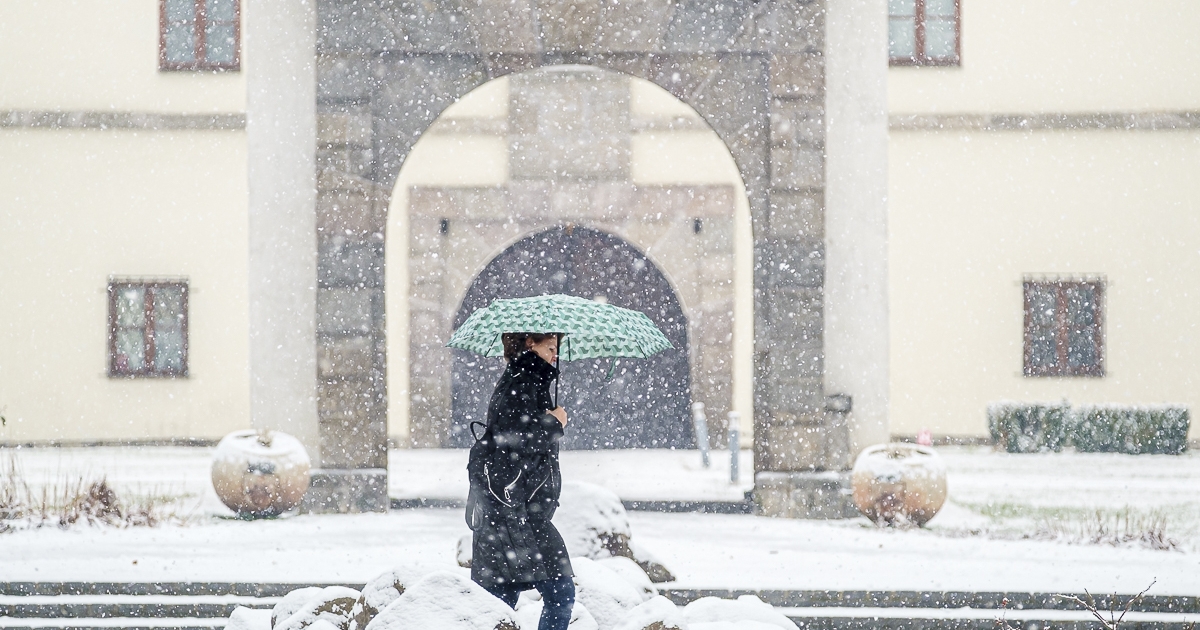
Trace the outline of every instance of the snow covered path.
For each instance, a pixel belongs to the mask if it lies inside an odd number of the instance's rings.
[[[671,587],[863,590],[980,590],[1136,592],[1158,579],[1153,594],[1200,595],[1200,554],[1034,541],[1006,541],[983,538],[950,538],[926,531],[880,531],[862,521],[818,522],[731,515],[633,513],[631,519],[635,538],[654,551],[679,578]],[[0,581],[134,581],[363,582],[401,561],[433,567],[452,567],[455,540],[467,531],[459,510],[403,510],[384,515],[308,516],[253,522],[217,519],[189,527],[47,529],[14,532],[0,537]]]
[[[1200,452],[1177,457],[1076,454],[1009,455],[981,447],[942,447],[949,474],[950,501],[926,531],[880,531],[860,519],[836,522],[799,521],[728,515],[630,513],[636,539],[652,549],[679,578],[678,587],[873,590],[977,590],[1137,592],[1157,578],[1154,594],[1200,595]],[[180,447],[21,449],[19,456],[25,478],[33,484],[85,475],[106,475],[120,491],[191,497],[179,507],[199,515],[193,525],[145,529],[51,528],[0,535],[0,581],[139,581],[362,582],[399,561],[450,567],[455,541],[466,529],[459,510],[399,510],[386,515],[304,516],[252,523],[227,519],[208,482],[209,449]],[[626,499],[737,500],[749,486],[748,472],[737,485],[726,482],[728,453],[714,452],[713,468],[701,469],[696,451],[564,452],[564,477],[608,486]],[[1159,513],[1169,518],[1167,533],[1179,540],[1181,551],[1154,551],[1135,545],[1120,547],[1020,539],[1048,523],[1078,526],[1096,509],[1110,511],[1128,508],[1138,514]],[[465,495],[463,451],[417,450],[391,453],[391,496],[454,498]]]

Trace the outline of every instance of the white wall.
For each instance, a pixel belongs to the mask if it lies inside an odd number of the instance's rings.
[[[159,17],[158,0],[24,0],[0,2],[0,109],[71,111],[86,110],[188,113],[229,113],[245,111],[245,78],[242,72],[159,72],[158,67]]]
[[[246,145],[241,132],[172,132],[20,130],[0,130],[0,285],[0,411],[9,421],[0,431],[0,441],[169,438],[191,436],[214,438],[249,425],[247,352],[246,211]],[[189,377],[178,379],[111,379],[107,377],[107,278],[111,276],[186,276],[190,281]]]
[[[889,158],[892,417],[891,432],[910,435],[925,427],[937,434],[986,435],[985,405],[998,400],[1140,403],[1186,403],[1194,412],[1199,409],[1200,303],[1200,184],[1200,130],[1143,132],[1110,131],[1000,132],[892,132]],[[1107,277],[1105,350],[1107,375],[1102,378],[1032,378],[1022,376],[1023,321],[1021,277],[1024,273],[1103,274]],[[1200,436],[1194,420],[1191,437]]]
[[[1132,3],[1120,0],[963,0],[962,5],[962,67],[900,67],[889,69],[888,100],[891,113],[1000,112],[1014,113],[1194,109],[1200,104],[1200,19],[1200,4],[1192,0],[1158,0]]]

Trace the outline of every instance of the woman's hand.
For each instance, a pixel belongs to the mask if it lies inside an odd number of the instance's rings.
[[[548,413],[555,417],[560,423],[564,427],[568,424],[568,417],[566,412],[564,408],[560,406],[552,410],[548,411]]]

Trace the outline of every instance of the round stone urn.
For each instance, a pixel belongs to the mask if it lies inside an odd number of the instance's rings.
[[[946,500],[947,488],[945,467],[936,452],[930,447],[906,443],[889,443],[868,447],[857,457],[852,474],[853,499],[860,512],[879,525],[900,526],[910,525],[923,526],[940,510]]]
[[[240,516],[253,517],[274,516],[295,508],[300,502],[308,489],[310,480],[310,459],[303,445],[293,436],[279,432],[268,431],[243,430],[226,435],[218,444],[213,457],[212,472],[213,487],[221,501]]]

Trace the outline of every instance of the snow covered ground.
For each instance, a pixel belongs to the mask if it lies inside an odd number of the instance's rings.
[[[634,538],[649,548],[679,577],[678,586],[700,588],[873,589],[1137,592],[1157,578],[1154,594],[1200,595],[1200,454],[1190,452],[1180,457],[1079,454],[1008,455],[980,447],[940,447],[949,472],[950,502],[926,530],[880,531],[862,519],[831,522],[787,520],[735,515],[631,513]],[[18,455],[23,477],[34,484],[103,473],[122,492],[187,497],[178,509],[195,515],[190,525],[127,529],[79,527],[66,531],[48,527],[0,535],[0,580],[361,582],[404,560],[434,567],[452,566],[455,540],[466,531],[460,510],[400,510],[387,514],[294,517],[268,521],[245,522],[226,518],[208,484],[208,448],[156,448],[22,449]],[[719,451],[710,470],[701,468],[695,451],[564,452],[564,476],[607,486],[626,499],[737,500],[749,486],[749,475],[731,485]],[[465,454],[455,451],[392,451],[392,496],[452,498],[466,494],[461,475]],[[1178,551],[1153,550],[1136,541],[1123,545],[1081,544],[1098,508],[1105,519],[1121,513],[1136,522],[1165,518],[1167,537],[1176,538]]]

